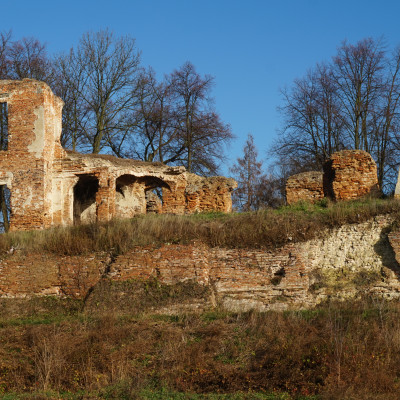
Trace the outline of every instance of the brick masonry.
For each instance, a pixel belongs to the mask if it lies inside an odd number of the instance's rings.
[[[312,171],[294,175],[288,178],[286,186],[286,199],[288,204],[293,204],[300,200],[309,202],[313,203],[324,198],[323,181],[323,173],[318,171]]]
[[[295,175],[288,178],[286,186],[286,195],[287,203],[291,204],[302,201],[314,202],[326,197],[336,200],[353,200],[363,196],[379,192],[376,164],[370,154],[361,150],[344,150],[333,154],[328,161],[324,164],[323,172],[314,171]]]
[[[345,150],[333,154],[324,166],[324,192],[335,200],[352,200],[369,194],[373,194],[379,191],[377,175],[377,166],[370,154],[361,150]]]
[[[6,102],[8,106],[8,149],[0,152],[0,185],[7,185],[11,193],[11,205],[10,230],[41,229],[56,225],[68,225],[84,222],[107,221],[114,217],[130,217],[139,213],[154,212],[179,214],[213,210],[225,212],[230,212],[232,208],[231,193],[238,184],[232,179],[221,177],[203,178],[186,172],[184,167],[122,159],[105,155],[86,155],[64,150],[60,143],[61,128],[62,100],[55,96],[45,83],[27,79],[21,81],[0,81],[0,102]],[[154,196],[147,195],[148,192],[161,193],[159,204],[155,207]]]
[[[166,244],[160,247],[151,246],[138,248],[115,259],[106,254],[96,254],[88,256],[58,257],[54,255],[34,254],[26,256],[17,251],[0,260],[0,297],[23,297],[35,295],[47,295],[84,297],[102,278],[116,281],[158,279],[161,283],[170,284],[190,280],[210,287],[219,303],[228,309],[241,310],[256,308],[262,310],[273,308],[308,307],[331,297],[343,298],[368,293],[374,293],[393,298],[400,298],[399,266],[385,232],[392,221],[389,217],[382,216],[362,224],[345,226],[322,235],[321,238],[302,243],[290,244],[275,250],[210,248],[201,243],[186,245]],[[379,277],[367,287],[357,283],[364,276]]]

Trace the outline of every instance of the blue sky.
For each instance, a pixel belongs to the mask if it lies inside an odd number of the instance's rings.
[[[240,154],[248,133],[253,134],[260,156],[268,163],[267,150],[276,135],[282,121],[276,108],[281,104],[280,88],[289,87],[295,78],[303,76],[309,68],[322,61],[329,61],[342,41],[346,39],[352,43],[366,37],[378,38],[384,36],[389,49],[400,43],[400,2],[384,0],[376,1],[328,0],[213,0],[141,0],[79,0],[60,1],[56,0],[21,0],[17,1],[3,1],[0,10],[0,31],[12,30],[14,39],[32,36],[47,44],[49,53],[63,52],[76,45],[84,32],[108,27],[118,35],[130,35],[136,39],[137,48],[142,52],[142,64],[152,66],[160,77],[178,67],[186,61],[191,61],[200,73],[214,75],[216,85],[213,92],[216,101],[215,105],[223,120],[231,125],[236,138],[227,151],[229,160],[222,170],[226,175],[229,167]]]

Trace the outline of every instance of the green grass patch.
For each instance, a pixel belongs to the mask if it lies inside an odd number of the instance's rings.
[[[163,400],[167,399],[176,400],[292,400],[293,397],[285,393],[279,394],[269,393],[246,393],[240,392],[236,393],[224,394],[210,393],[206,394],[188,393],[177,392],[166,389],[161,389],[157,391],[153,390],[142,390],[140,393],[140,398],[144,400]],[[302,399],[317,400],[317,397],[313,396],[311,397],[306,397],[298,398],[298,400]]]
[[[51,391],[43,392],[37,392],[21,394],[13,393],[5,394],[1,396],[1,400],[81,400],[93,400],[97,399],[110,400],[131,400],[135,399],[146,400],[295,400],[319,400],[318,396],[301,396],[295,398],[286,393],[245,393],[241,392],[226,394],[210,393],[206,394],[188,393],[174,391],[164,388],[158,390],[150,389],[145,389],[138,391],[134,391],[123,384],[117,384],[109,387],[99,392],[89,392],[67,393],[69,392],[60,393]]]

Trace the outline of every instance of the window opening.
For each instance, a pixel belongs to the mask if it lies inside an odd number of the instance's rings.
[[[10,191],[7,187],[6,185],[0,185],[0,232],[5,233],[9,231],[10,224],[11,206],[11,195]]]
[[[163,188],[170,188],[165,182],[158,178],[154,177],[145,177],[146,189],[145,188],[146,202],[146,213],[150,213],[157,214],[162,213],[163,203]]]
[[[163,199],[162,198],[162,188],[160,187],[156,187],[158,188],[154,188],[146,190],[146,213],[148,213],[157,214],[162,212]]]
[[[0,102],[0,150],[7,150],[8,148],[8,106],[6,102]]]

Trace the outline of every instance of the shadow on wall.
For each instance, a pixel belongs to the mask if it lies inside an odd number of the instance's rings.
[[[368,195],[379,195],[380,193],[378,182],[376,164],[370,154],[362,150],[344,150],[332,154],[329,159],[324,164],[323,171],[312,171],[294,175],[288,178],[286,185],[286,200],[289,205],[301,201],[316,202],[325,197],[331,198],[333,200],[353,200]]]
[[[87,223],[96,222],[96,194],[99,188],[99,181],[97,177],[93,175],[88,174],[79,175],[79,179],[74,188],[74,201],[73,206],[74,224]]]
[[[391,232],[392,228],[390,226],[383,229],[380,235],[378,242],[374,245],[374,249],[377,254],[381,257],[382,263],[383,265],[393,271],[396,275],[400,276],[400,266],[396,259],[396,255],[394,250],[389,240],[388,234]]]

